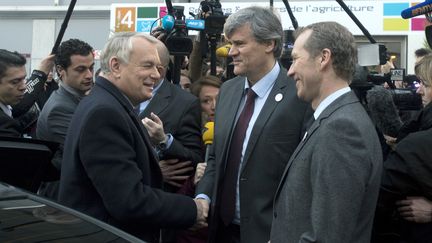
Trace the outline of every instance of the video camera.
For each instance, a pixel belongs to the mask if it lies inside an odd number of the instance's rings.
[[[223,33],[223,28],[225,21],[226,17],[223,13],[221,5],[219,1],[217,0],[205,0],[200,2],[200,12],[198,15],[200,18],[205,20],[205,27],[204,32],[209,35],[219,35]]]
[[[174,24],[171,31],[168,35],[166,39],[165,43],[171,55],[188,55],[191,53],[193,46],[192,40],[188,36],[184,13],[184,6],[172,6],[174,18]]]
[[[397,108],[401,111],[414,110],[418,110],[422,109],[422,100],[420,95],[416,93],[417,88],[419,83],[415,75],[405,75],[405,69],[399,69],[395,68],[390,70],[390,73],[382,75],[376,74],[368,74],[367,81],[375,85],[382,85],[386,82],[390,88],[389,90],[392,96],[393,101]],[[397,81],[402,81],[403,88],[396,87],[395,82],[399,82]]]

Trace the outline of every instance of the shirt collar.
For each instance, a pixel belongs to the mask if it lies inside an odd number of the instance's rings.
[[[268,90],[272,87],[276,80],[278,76],[280,71],[280,67],[277,61],[275,64],[271,71],[267,73],[264,77],[259,80],[252,86],[252,90],[257,94],[257,96],[261,98],[265,96]],[[246,76],[244,88],[245,90],[250,87],[248,81]]]
[[[12,108],[10,105],[4,105],[1,101],[0,103],[0,107],[3,111],[4,113],[11,117],[12,117],[12,112],[11,114]]]
[[[331,94],[324,99],[318,106],[314,113],[314,115],[315,121],[320,115],[331,103],[344,94],[350,92],[351,90],[349,86],[344,88],[343,88],[336,91]]]

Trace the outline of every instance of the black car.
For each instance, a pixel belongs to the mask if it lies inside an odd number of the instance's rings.
[[[0,183],[0,242],[5,243],[50,242],[73,243],[71,242],[84,243],[89,242],[93,243],[104,242],[116,243],[125,242],[143,242],[143,241],[114,227],[89,216],[76,211],[43,198],[24,191],[4,183]]]

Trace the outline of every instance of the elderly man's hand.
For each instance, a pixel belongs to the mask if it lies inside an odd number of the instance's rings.
[[[146,117],[142,120],[143,125],[144,125],[148,132],[153,144],[156,145],[162,142],[167,140],[167,136],[164,131],[163,124],[163,123],[157,115],[152,112],[150,115],[150,118]]]

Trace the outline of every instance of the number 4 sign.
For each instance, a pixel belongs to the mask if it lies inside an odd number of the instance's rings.
[[[136,22],[135,24],[136,16],[136,8],[134,7],[126,7],[122,8],[116,8],[115,25],[115,32],[131,32],[135,31],[136,26],[135,28]]]

